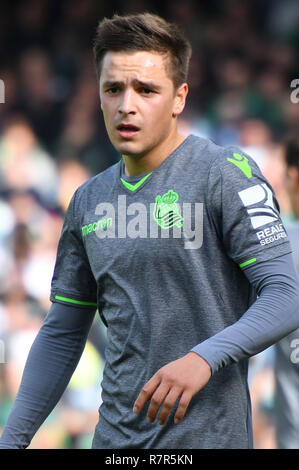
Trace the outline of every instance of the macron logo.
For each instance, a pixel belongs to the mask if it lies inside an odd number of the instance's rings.
[[[265,184],[259,184],[241,191],[238,194],[243,204],[247,209],[247,211],[250,216],[252,225],[254,229],[255,229],[275,221],[279,218],[279,214],[274,205],[273,196],[272,192],[269,187]]]

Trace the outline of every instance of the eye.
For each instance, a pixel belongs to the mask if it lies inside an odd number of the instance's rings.
[[[148,88],[141,88],[140,91],[142,94],[150,95],[150,94],[154,93],[154,91]]]
[[[108,94],[116,94],[119,90],[119,88],[115,87],[114,87],[107,89],[105,92]]]

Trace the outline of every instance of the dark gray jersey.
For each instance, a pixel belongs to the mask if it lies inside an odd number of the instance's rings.
[[[241,361],[224,368],[211,364],[213,375],[206,387],[193,397],[184,419],[177,425],[173,425],[173,412],[166,425],[148,424],[146,417],[146,408],[138,415],[133,414],[133,405],[142,387],[160,367],[183,356],[196,346],[236,322],[255,300],[256,296],[243,271],[248,266],[278,257],[291,251],[287,236],[279,215],[279,208],[271,187],[253,160],[235,147],[222,148],[207,140],[191,135],[152,172],[135,184],[124,182],[120,162],[90,180],[76,191],[69,207],[59,245],[56,265],[52,283],[51,301],[87,305],[97,304],[101,316],[108,328],[108,343],[102,389],[102,403],[93,446],[99,448],[236,448],[250,446],[248,425],[249,401],[247,379],[247,360]]]

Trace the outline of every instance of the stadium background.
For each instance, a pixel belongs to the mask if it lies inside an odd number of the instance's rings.
[[[179,124],[185,131],[207,137],[222,145],[236,144],[255,158],[276,191],[286,225],[292,217],[285,185],[285,170],[281,148],[282,139],[291,130],[299,129],[299,104],[291,101],[291,81],[299,77],[299,10],[297,0],[204,1],[176,0],[164,2],[144,0],[24,0],[11,2],[2,0],[0,10],[0,78],[5,84],[5,103],[0,104],[0,336],[2,362],[0,366],[0,432],[15,396],[29,348],[49,308],[49,289],[64,212],[75,189],[88,178],[120,159],[107,139],[100,110],[92,53],[92,42],[98,20],[116,13],[155,12],[181,25],[192,43],[193,49],[189,80],[190,88],[187,106]],[[62,399],[32,441],[31,448],[89,448],[97,418],[97,409],[100,404],[100,385],[104,362],[105,330],[98,317],[93,325],[82,359]],[[272,348],[251,359],[249,376],[253,405],[255,447],[275,448],[275,423],[273,415],[273,402],[275,395]]]

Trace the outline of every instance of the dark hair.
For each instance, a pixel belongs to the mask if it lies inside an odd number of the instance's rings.
[[[192,52],[191,45],[177,25],[167,22],[162,18],[156,15],[149,13],[123,16],[115,15],[110,19],[104,18],[98,25],[95,39],[93,49],[97,74],[99,79],[101,72],[101,67],[103,58],[106,52],[111,51],[119,52],[124,51],[151,51],[163,54],[169,54],[170,60],[170,67],[168,71],[169,75],[173,82],[175,88],[187,81],[189,63]]]
[[[298,134],[293,134],[286,137],[286,138],[284,142],[285,156],[286,163],[288,167],[293,166],[298,168],[299,170],[299,138]]]

